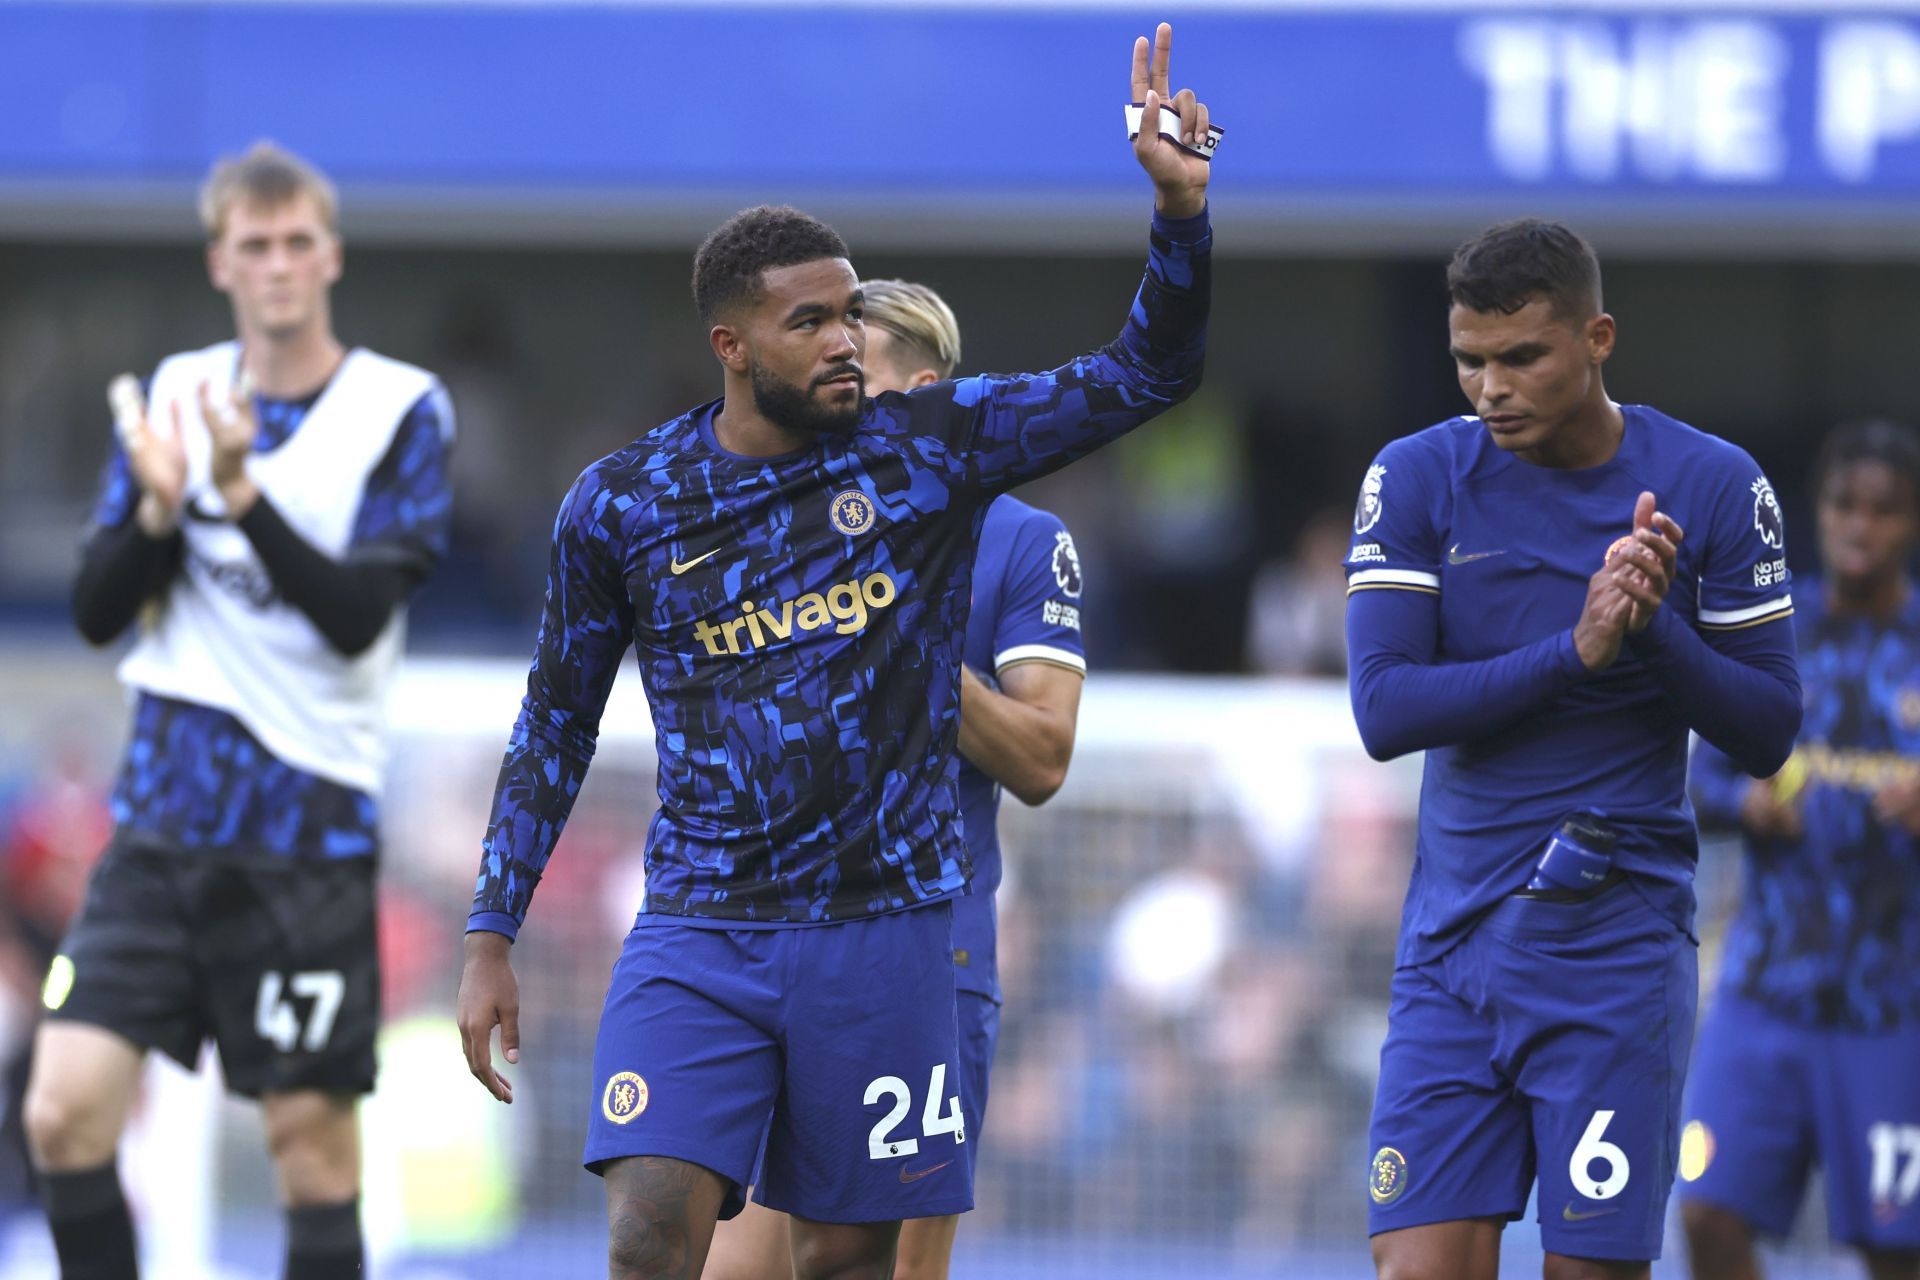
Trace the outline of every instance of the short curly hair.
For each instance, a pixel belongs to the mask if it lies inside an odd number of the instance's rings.
[[[741,304],[755,302],[762,296],[764,271],[830,258],[848,258],[848,249],[841,237],[822,221],[789,206],[757,206],[736,213],[704,239],[695,256],[692,284],[694,302],[701,322],[709,325]]]
[[[1447,282],[1450,301],[1476,312],[1513,314],[1538,297],[1547,301],[1556,317],[1584,321],[1602,309],[1601,273],[1598,258],[1590,244],[1564,223],[1528,218],[1497,224],[1460,246],[1448,267]]]

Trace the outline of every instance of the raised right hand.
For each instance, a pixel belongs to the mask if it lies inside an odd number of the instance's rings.
[[[1179,113],[1182,138],[1189,143],[1207,138],[1210,122],[1209,108],[1189,88],[1172,95],[1170,88],[1171,25],[1159,23],[1151,44],[1145,36],[1137,38],[1132,52],[1130,102],[1146,104],[1142,127],[1133,142],[1136,158],[1156,186],[1156,206],[1170,218],[1194,217],[1206,207],[1206,192],[1211,173],[1211,162],[1187,151],[1159,135],[1162,105]]]
[[[116,430],[131,471],[143,494],[136,516],[146,533],[157,537],[170,533],[176,526],[187,479],[187,458],[182,440],[179,407],[172,404],[167,431],[156,431],[150,423],[148,409],[136,379],[123,373],[110,384],[107,397],[115,415]]]
[[[477,931],[465,935],[463,970],[456,1003],[456,1014],[464,1053],[471,1073],[498,1101],[512,1103],[512,1085],[495,1070],[492,1059],[492,1034],[495,1026],[500,1027],[502,1053],[508,1063],[517,1065],[519,1057],[519,993],[509,957],[512,940],[499,933]]]

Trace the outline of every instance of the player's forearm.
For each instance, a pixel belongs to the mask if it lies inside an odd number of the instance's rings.
[[[259,494],[236,523],[256,551],[278,593],[311,620],[335,651],[352,658],[367,649],[379,636],[419,576],[412,566],[388,561],[335,560],[314,547],[288,525],[269,499]]]
[[[1051,798],[1064,782],[1070,762],[1074,738],[1074,719],[1060,710],[1034,706],[990,688],[977,678],[963,681],[959,749],[967,759],[1025,803],[1036,806]]]
[[[1779,770],[1791,753],[1802,719],[1801,691],[1794,659],[1790,624],[1784,619],[1763,623],[1747,632],[1727,633],[1739,656],[1718,652],[1672,611],[1662,607],[1645,630],[1629,639],[1629,646],[1677,706],[1685,724],[1755,777],[1768,777]]]
[[[1156,214],[1152,225],[1147,269],[1126,321],[1114,343],[1078,363],[1080,378],[1121,394],[1104,413],[1089,414],[1089,449],[1115,438],[1189,397],[1199,387],[1203,373],[1211,290],[1211,227],[1205,208],[1191,218],[1173,219]]]
[[[557,525],[541,632],[522,703],[499,774],[468,928],[516,936],[536,886],[564,828],[594,755],[603,709],[632,634],[630,606],[603,556],[601,542],[582,538],[582,514],[598,506],[592,485],[576,485],[564,503]]]
[[[1105,347],[1045,374],[985,380],[986,402],[969,461],[981,486],[1001,491],[1049,473],[1136,428],[1194,393],[1202,379],[1210,302],[1211,233],[1205,210],[1186,220],[1154,219],[1147,270],[1120,335]]]
[[[177,531],[159,538],[151,537],[134,519],[129,519],[116,526],[97,528],[86,542],[71,593],[71,609],[77,628],[89,643],[103,646],[123,633],[147,602],[164,591],[180,564],[182,540]]]
[[[484,930],[515,937],[526,916],[531,897],[563,831],[594,754],[597,722],[590,728],[530,692],[523,701],[497,780],[488,829],[482,843],[482,857],[467,930]]]
[[[1419,593],[1387,590],[1353,592],[1348,607],[1349,684],[1356,723],[1369,756],[1384,761],[1415,751],[1462,744],[1502,731],[1537,711],[1588,674],[1567,630],[1514,651],[1489,659],[1460,663],[1437,663],[1433,655],[1434,599]]]
[[[1211,231],[1209,214],[1204,207],[1191,217],[1171,218],[1156,214],[1151,228],[1146,273],[1130,313],[1112,350],[1131,364],[1130,381],[1138,381],[1142,389],[1172,404],[1192,393],[1202,376],[1211,294]]]

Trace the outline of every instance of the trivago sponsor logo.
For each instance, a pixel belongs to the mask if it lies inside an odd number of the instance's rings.
[[[886,608],[896,600],[898,592],[894,580],[884,572],[875,572],[863,578],[838,584],[823,592],[809,592],[792,601],[757,604],[750,600],[740,602],[738,616],[716,623],[703,620],[695,625],[694,634],[709,656],[733,654],[792,640],[796,634],[831,628],[839,634],[852,634],[865,629],[872,611]]]

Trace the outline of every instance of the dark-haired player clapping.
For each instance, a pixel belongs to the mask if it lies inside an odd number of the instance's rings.
[[[1406,902],[1369,1144],[1372,1249],[1381,1276],[1495,1280],[1502,1227],[1522,1213],[1536,1181],[1548,1280],[1631,1280],[1658,1257],[1696,1001],[1692,878],[1698,843],[1685,795],[1687,734],[1695,731],[1755,776],[1772,773],[1788,755],[1801,716],[1779,510],[1767,479],[1743,450],[1645,406],[1612,402],[1600,376],[1616,342],[1592,248],[1564,225],[1527,220],[1494,227],[1460,248],[1448,271],[1450,352],[1474,412],[1389,444],[1364,478],[1348,563],[1350,689],[1361,736],[1376,758],[1426,751],[1415,866]]]

